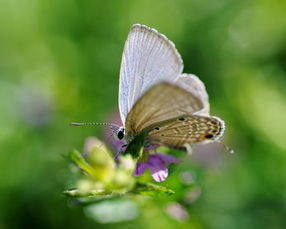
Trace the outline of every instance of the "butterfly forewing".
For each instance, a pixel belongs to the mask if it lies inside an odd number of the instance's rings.
[[[143,25],[136,24],[132,26],[125,44],[121,63],[119,93],[119,108],[122,121],[125,124],[126,117],[135,103],[142,95],[148,89],[159,82],[164,81],[170,82],[174,81],[177,76],[181,74],[183,67],[183,62],[181,57],[174,45],[174,44],[163,35],[156,30]]]
[[[208,117],[196,115],[185,115],[172,119],[153,124],[145,129],[148,133],[148,140],[152,143],[156,144],[160,144],[175,148],[182,146],[187,143],[196,143],[206,141],[214,141],[219,139],[222,135],[224,131],[224,122],[216,117]]]
[[[130,132],[134,135],[138,134],[145,128],[155,123],[171,119],[180,116],[193,113],[201,110],[203,107],[202,101],[187,91],[175,85],[164,82],[165,83],[160,83],[154,86],[145,93],[135,104],[131,110],[128,114],[126,121],[125,128],[127,133]]]

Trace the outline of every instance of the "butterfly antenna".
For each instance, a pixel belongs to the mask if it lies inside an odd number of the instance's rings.
[[[109,126],[113,126],[113,124],[109,123],[97,123],[95,122],[85,123],[71,122],[70,125],[73,126],[87,126],[102,125]]]
[[[85,123],[71,122],[70,125],[73,126],[99,126],[97,125],[109,126],[112,132],[112,134],[116,133],[120,126],[116,125],[118,124],[108,123],[101,123],[93,122]]]

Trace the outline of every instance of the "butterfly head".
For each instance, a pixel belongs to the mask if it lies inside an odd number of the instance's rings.
[[[114,125],[114,126],[111,127],[111,129],[113,133],[114,138],[117,140],[124,140],[125,136],[125,131],[124,127],[119,127]]]

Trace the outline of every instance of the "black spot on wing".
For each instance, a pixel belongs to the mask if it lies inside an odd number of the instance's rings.
[[[213,135],[211,134],[209,134],[204,137],[208,139],[214,138],[213,137]]]

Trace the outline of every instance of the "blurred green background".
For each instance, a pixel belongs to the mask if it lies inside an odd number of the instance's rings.
[[[286,228],[286,38],[285,1],[279,0],[236,1],[232,0],[209,1],[189,0],[124,0],[120,1],[78,0],[45,1],[35,0],[0,0],[0,219],[0,228],[175,228]],[[147,198],[143,197],[124,197],[90,204],[69,200],[60,194],[63,190],[73,186],[75,177],[70,168],[69,163],[63,156],[72,148],[82,149],[85,137],[93,135],[103,138],[101,128],[77,128],[68,126],[69,121],[106,121],[117,108],[118,81],[122,49],[130,27],[134,23],[145,24],[160,31],[175,43],[184,60],[185,72],[197,74],[206,85],[210,98],[212,113],[224,119],[228,125],[224,142],[236,150],[233,156],[224,150],[199,154],[177,166],[172,166],[170,178],[162,184],[175,190],[176,194],[170,197]]]

